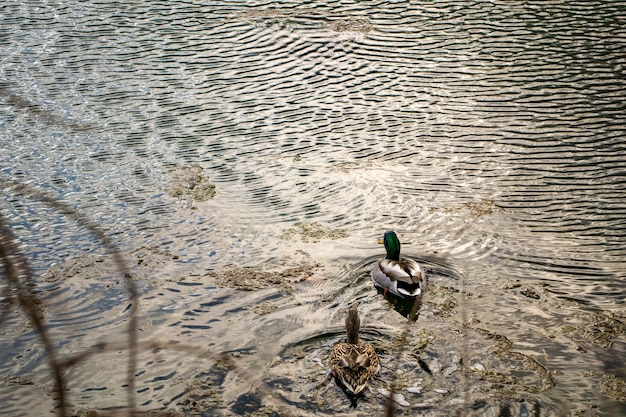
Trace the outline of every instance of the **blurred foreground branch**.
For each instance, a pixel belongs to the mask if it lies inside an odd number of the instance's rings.
[[[20,249],[16,238],[0,212],[0,258],[7,282],[7,301],[16,303],[27,315],[31,321],[44,347],[49,367],[54,380],[55,388],[58,393],[57,406],[57,413],[60,417],[67,415],[67,402],[65,394],[65,383],[62,375],[65,368],[71,366],[72,360],[61,362],[57,359],[56,350],[47,330],[44,320],[37,307],[40,303],[33,291],[33,275],[26,256]],[[0,181],[4,194],[15,193],[42,202],[64,215],[72,219],[85,228],[100,241],[106,250],[112,257],[118,270],[122,275],[129,294],[130,312],[128,327],[128,349],[129,353],[127,375],[128,413],[134,414],[136,406],[134,376],[136,371],[137,355],[137,349],[138,291],[121,254],[112,241],[99,226],[66,204],[38,189],[1,176]]]

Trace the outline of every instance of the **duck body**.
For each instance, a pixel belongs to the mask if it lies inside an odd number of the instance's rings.
[[[360,320],[357,309],[351,306],[346,319],[347,341],[336,344],[333,348],[329,356],[329,362],[332,374],[336,380],[338,385],[343,389],[352,401],[352,405],[356,407],[356,399],[362,392],[371,378],[380,370],[380,362],[377,354],[372,345],[364,343],[359,343],[358,336],[360,324]]]
[[[387,256],[376,263],[371,272],[372,279],[376,285],[382,287],[385,293],[388,291],[402,298],[415,298],[421,296],[426,284],[426,275],[423,269],[415,260],[408,258],[400,258],[400,243],[395,232],[391,231],[385,233],[383,241],[387,252]]]

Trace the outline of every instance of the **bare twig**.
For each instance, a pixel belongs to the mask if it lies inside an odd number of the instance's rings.
[[[93,130],[94,126],[88,123],[75,122],[55,112],[48,109],[41,105],[31,101],[24,97],[14,93],[0,85],[0,95],[5,101],[16,109],[23,111],[32,116],[36,117],[43,122],[48,124],[64,126],[75,131],[86,131]]]
[[[66,409],[65,386],[62,374],[63,369],[56,356],[56,351],[47,331],[44,322],[43,317],[36,306],[39,305],[37,298],[30,290],[31,286],[21,285],[20,276],[28,281],[32,280],[32,271],[25,256],[20,250],[12,231],[6,224],[2,215],[0,213],[0,256],[9,286],[14,289],[18,304],[25,311],[35,328],[44,347],[49,365],[58,395],[58,416],[64,417]]]
[[[99,240],[112,257],[118,269],[122,275],[129,294],[130,312],[128,327],[128,346],[129,354],[127,374],[128,411],[131,415],[135,413],[136,405],[134,376],[136,372],[137,352],[138,291],[120,252],[112,241],[98,225],[79,213],[68,205],[34,187],[25,185],[4,177],[0,177],[0,183],[6,191],[11,191],[42,202],[66,216],[71,218],[85,228]],[[2,252],[0,253],[10,285],[14,287],[18,295],[18,301],[30,317],[44,345],[48,359],[49,364],[54,375],[59,395],[59,416],[65,415],[66,403],[64,393],[64,386],[61,374],[63,368],[56,358],[56,354],[53,344],[46,331],[43,321],[34,306],[32,296],[22,286],[19,279],[19,272],[29,280],[33,277],[25,257],[19,250],[10,228],[2,221],[0,225],[0,245]],[[18,271],[14,265],[19,265],[22,270]],[[11,262],[13,257],[16,262]]]

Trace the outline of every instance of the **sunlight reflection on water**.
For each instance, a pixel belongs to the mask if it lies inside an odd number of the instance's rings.
[[[614,375],[625,380],[624,282],[625,146],[623,139],[625,12],[620,4],[608,1],[600,4],[527,2],[340,3],[255,5],[232,2],[122,5],[79,1],[65,6],[8,2],[4,10],[0,90],[2,120],[0,174],[44,189],[103,226],[124,252],[142,292],[139,336],[170,347],[142,352],[138,365],[138,403],[144,409],[170,409],[199,414],[249,413],[248,403],[268,414],[283,406],[296,415],[351,413],[335,385],[324,384],[328,351],[341,338],[346,307],[358,303],[364,322],[364,339],[375,345],[385,366],[358,411],[382,413],[385,404],[377,389],[388,389],[398,361],[398,388],[411,404],[397,412],[443,415],[470,408],[473,415],[541,413],[547,415],[626,412]],[[74,223],[29,198],[3,193],[3,213],[32,261],[45,314],[61,354],[72,354],[103,340],[123,342],[128,316],[126,290],[102,247]],[[9,416],[32,409],[45,416],[52,402],[43,351],[18,310],[3,315],[0,344],[4,348],[0,396]],[[384,249],[375,242],[390,228],[399,232],[405,252],[425,263],[432,280],[418,323],[409,324],[376,293],[366,273]],[[124,405],[124,355],[107,352],[68,371],[70,399],[77,408],[105,410]],[[406,329],[407,346],[398,360],[397,348]],[[419,360],[430,365],[431,375],[420,368]]]

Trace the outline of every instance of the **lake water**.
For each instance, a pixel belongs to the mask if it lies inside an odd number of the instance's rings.
[[[626,414],[626,30],[626,6],[620,1],[479,1],[188,2],[6,1],[0,7],[0,177],[3,189],[1,211],[31,264],[40,311],[60,358],[72,357],[101,343],[102,350],[64,369],[68,400],[75,415],[109,414],[126,406],[127,335],[130,313],[127,287],[111,256],[84,226],[30,194],[9,186],[13,180],[43,192],[99,224],[123,254],[139,291],[135,385],[137,408],[169,415],[383,415],[386,403],[381,391],[394,387],[401,396],[395,415],[586,416]],[[53,415],[56,395],[41,342],[28,319],[10,300],[16,295],[3,271],[0,334],[0,399],[3,415]],[[403,244],[402,251],[426,266],[430,282],[417,322],[409,322],[372,286],[368,271],[385,250],[378,242],[386,230],[396,230]],[[357,304],[362,318],[362,339],[374,345],[383,366],[356,410],[328,377],[327,354],[343,337],[343,322],[348,306]]]

